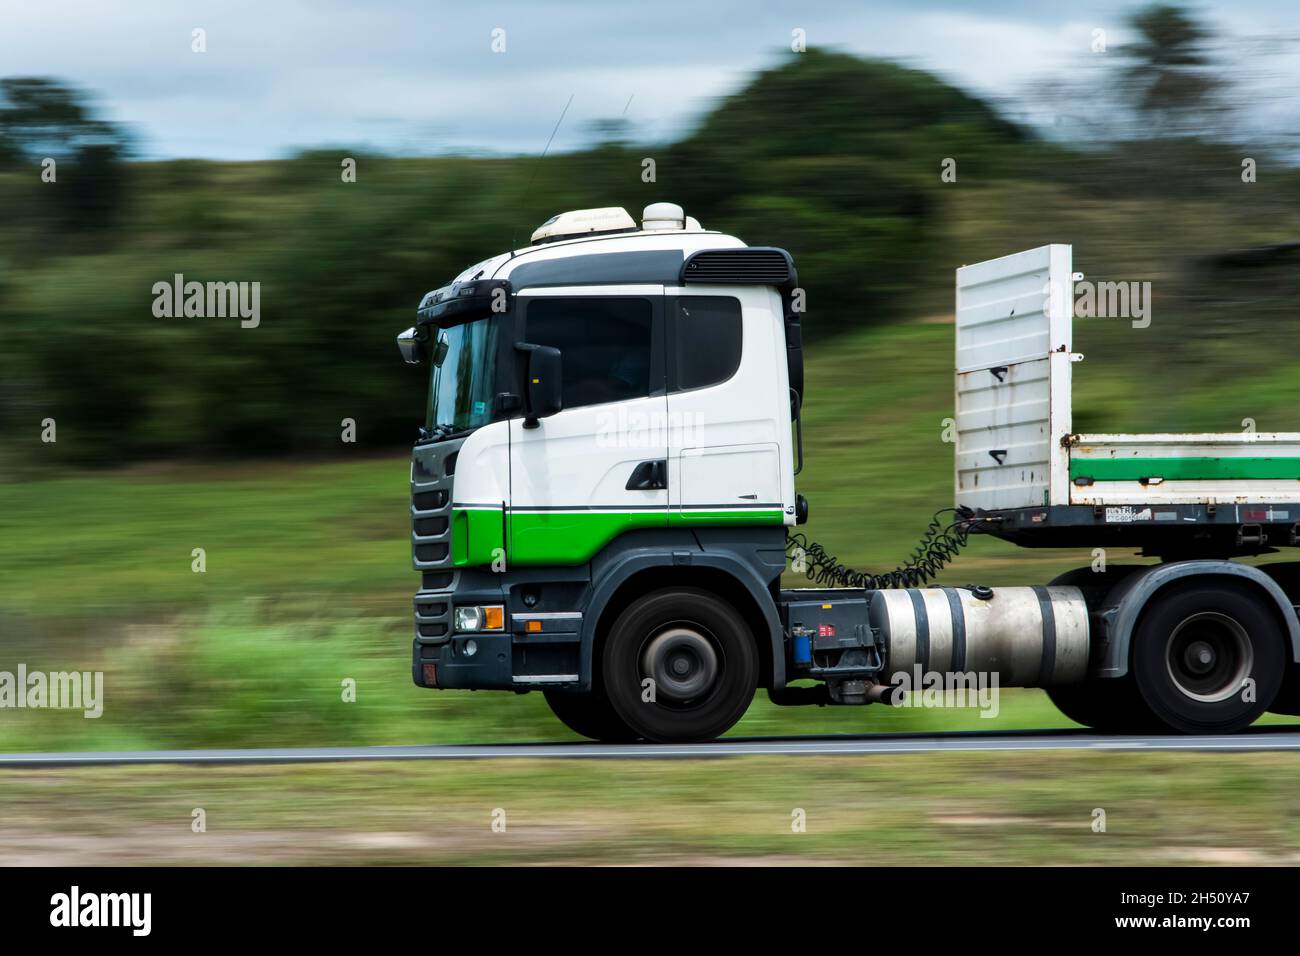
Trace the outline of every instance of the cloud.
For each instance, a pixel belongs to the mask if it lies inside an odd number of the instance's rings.
[[[788,51],[792,28],[806,30],[809,44],[899,59],[996,98],[1013,96],[1038,75],[1069,70],[1069,56],[1086,53],[1093,26],[1121,24],[1126,5],[1103,1],[1072,9],[1068,21],[1039,4],[994,0],[974,12],[965,4],[925,2],[724,2],[704,4],[685,0],[619,5],[596,0],[459,4],[388,0],[351,4],[335,0],[204,0],[183,5],[161,0],[108,5],[90,0],[0,1],[0,62],[6,75],[52,75],[94,91],[107,115],[134,128],[145,156],[253,159],[284,155],[297,148],[331,144],[425,153],[455,151],[539,152],[571,93],[575,101],[553,148],[558,151],[583,145],[592,120],[619,117],[631,96],[628,117],[639,137],[653,141],[677,135],[716,100]],[[207,53],[191,53],[191,30],[206,30]],[[491,30],[506,29],[506,53],[491,52]]]

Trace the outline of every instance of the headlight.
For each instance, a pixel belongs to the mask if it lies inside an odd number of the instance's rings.
[[[504,610],[502,605],[491,605],[489,606],[459,606],[455,608],[454,617],[454,627],[457,632],[478,631],[499,631],[504,629]]]

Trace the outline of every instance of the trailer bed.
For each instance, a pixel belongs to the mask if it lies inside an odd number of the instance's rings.
[[[956,270],[955,502],[994,520],[980,529],[1029,547],[1132,546],[1163,554],[1185,553],[1188,548],[1219,554],[1242,554],[1297,544],[1297,523],[1300,519],[1300,433],[1075,434],[1072,429],[1072,365],[1084,358],[1072,350],[1073,289],[1072,250],[1069,245],[1050,245]]]
[[[1225,557],[1257,554],[1300,544],[1300,502],[1283,503],[1203,504],[1158,505],[1143,508],[1127,505],[1071,505],[978,512],[990,522],[976,529],[1024,547],[1082,548],[1103,547],[1142,549],[1147,555],[1176,557],[1207,556]]]

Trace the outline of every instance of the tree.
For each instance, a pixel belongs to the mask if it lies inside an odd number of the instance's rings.
[[[1140,35],[1137,41],[1119,50],[1127,63],[1124,72],[1124,87],[1131,105],[1142,120],[1163,133],[1178,135],[1205,128],[1209,114],[1218,110],[1217,98],[1227,84],[1221,72],[1214,69],[1215,63],[1210,47],[1211,32],[1184,9],[1172,5],[1158,4],[1146,8],[1131,16],[1129,23]]]
[[[68,228],[100,228],[114,221],[125,193],[125,158],[129,148],[128,136],[118,127],[93,115],[85,94],[50,79],[35,77],[13,77],[0,80],[0,154],[6,161],[38,164],[48,157],[58,163],[58,188],[45,193],[59,221]]]
[[[685,139],[667,149],[659,164],[658,188],[646,198],[674,199],[707,227],[734,232],[753,245],[780,244],[794,255],[801,284],[818,291],[803,333],[811,338],[897,317],[920,272],[929,268],[929,251],[940,230],[945,187],[940,174],[944,158],[959,157],[961,182],[986,183],[1003,175],[1022,174],[1031,148],[1029,135],[985,103],[931,75],[887,61],[866,60],[843,53],[809,50],[757,75],[745,88],[721,101]]]

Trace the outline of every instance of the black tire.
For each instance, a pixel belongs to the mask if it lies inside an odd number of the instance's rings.
[[[619,615],[604,640],[602,677],[613,709],[634,732],[652,741],[667,743],[708,740],[718,737],[732,727],[746,711],[756,690],[759,664],[753,638],[747,624],[731,605],[707,592],[689,587],[655,591],[633,602]],[[647,677],[653,681],[648,690],[642,685]]]
[[[568,728],[581,736],[602,742],[615,743],[632,742],[637,736],[621,719],[613,709],[606,695],[598,688],[586,693],[548,689],[544,691],[545,700],[555,716]]]
[[[1141,697],[1131,676],[1121,678],[1105,679],[1090,679],[1080,683],[1045,688],[1048,698],[1067,718],[1101,733],[1142,733],[1157,728],[1157,722]]]
[[[1251,724],[1270,707],[1280,688],[1286,663],[1283,632],[1277,618],[1255,593],[1227,584],[1187,584],[1158,595],[1145,612],[1133,638],[1129,664],[1138,690],[1155,717],[1168,729],[1180,733],[1232,733]],[[1248,680],[1253,681],[1253,701],[1245,691]]]

